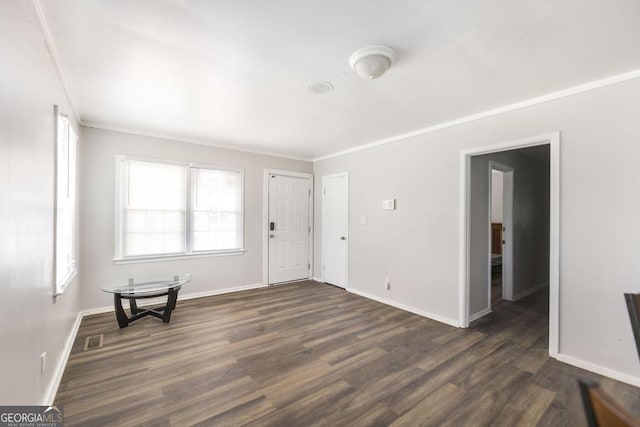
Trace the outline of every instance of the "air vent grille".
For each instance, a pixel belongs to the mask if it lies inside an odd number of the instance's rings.
[[[85,351],[100,348],[103,346],[103,340],[104,334],[102,334],[98,335],[88,336],[85,341],[84,350]]]

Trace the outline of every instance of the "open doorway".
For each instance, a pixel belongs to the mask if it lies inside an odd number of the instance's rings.
[[[551,134],[505,143],[461,151],[461,201],[464,208],[461,215],[461,225],[460,326],[466,327],[475,320],[482,318],[509,321],[509,306],[515,308],[531,295],[544,295],[541,300],[545,301],[545,312],[539,323],[548,325],[543,334],[544,338],[548,334],[548,353],[553,356],[558,355],[559,250],[559,134]],[[493,247],[491,193],[494,170],[502,172],[502,232],[499,250]],[[511,177],[512,194],[510,215],[506,214],[505,185],[507,176]],[[493,272],[500,273],[502,295],[497,286],[491,287]],[[498,296],[502,303],[493,309],[501,311],[492,316],[492,302],[498,302]],[[499,262],[497,258],[491,255],[501,251]],[[512,257],[511,264],[506,259],[510,252]],[[507,284],[511,274],[511,286]],[[508,224],[510,216],[512,223]],[[509,273],[509,263],[512,269]]]

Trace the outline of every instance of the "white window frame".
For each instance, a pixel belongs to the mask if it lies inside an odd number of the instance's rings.
[[[116,193],[115,198],[115,250],[114,263],[121,264],[181,259],[188,259],[204,257],[241,255],[245,253],[244,244],[245,240],[244,231],[245,212],[244,183],[244,169],[189,162],[185,162],[170,160],[127,155],[116,155],[115,162]],[[126,175],[126,168],[122,166],[124,161],[136,161],[168,165],[181,166],[186,169],[185,210],[185,251],[178,253],[150,255],[124,256],[124,233],[126,222],[124,213],[128,196],[127,191],[128,179]],[[192,232],[193,210],[191,205],[192,191],[192,172],[193,168],[240,173],[240,220],[239,224],[240,240],[240,248],[204,251],[192,251]]]
[[[78,219],[77,198],[77,190],[78,162],[77,157],[78,133],[75,132],[69,121],[68,117],[60,113],[58,106],[54,104],[54,206],[53,219],[54,237],[53,241],[54,247],[53,254],[53,295],[56,297],[64,293],[69,284],[74,280],[77,275],[77,223]],[[71,234],[71,259],[69,260],[68,273],[62,278],[58,279],[58,240],[66,237],[61,234],[61,231],[58,227],[58,210],[63,201],[63,197],[72,203],[72,216],[73,220]],[[60,123],[61,119],[66,121],[66,126],[68,142],[68,156],[67,175],[65,179],[68,181],[68,193],[66,196],[60,195],[58,186],[60,177],[58,175],[60,168],[60,162],[64,160],[59,157],[60,147]]]

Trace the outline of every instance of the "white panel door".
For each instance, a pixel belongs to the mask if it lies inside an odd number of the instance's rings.
[[[269,237],[269,284],[278,283],[309,278],[309,247],[310,233],[309,214],[310,180],[305,178],[299,178],[270,174],[269,179],[269,225],[268,229]]]
[[[344,288],[347,284],[348,231],[348,174],[342,174],[323,177],[323,211],[322,222],[323,244],[323,281],[327,283]]]

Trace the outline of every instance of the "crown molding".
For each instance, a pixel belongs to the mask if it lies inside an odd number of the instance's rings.
[[[260,150],[251,149],[238,146],[214,143],[201,139],[178,136],[166,133],[140,130],[103,124],[95,122],[89,122],[85,121],[80,123],[85,127],[103,130],[123,133],[140,136],[150,137],[180,142],[202,145],[216,148],[249,153],[253,154],[308,162],[312,162],[311,158],[300,157]]]
[[[100,124],[81,120],[66,73],[59,58],[58,52],[41,7],[39,0],[31,0],[35,14],[44,37],[47,48],[54,63],[68,100],[78,123],[83,126],[100,129],[185,142],[250,153],[302,161],[316,162],[364,150],[391,143],[398,142],[444,129],[510,112],[597,89],[640,78],[640,69],[635,70],[582,84],[546,94],[541,96],[510,104],[483,112],[445,122],[364,144],[348,149],[315,158],[308,158],[279,154],[267,151],[247,149],[236,146],[216,144],[202,140],[155,132],[150,132]]]
[[[632,71],[612,76],[602,79],[556,91],[544,95],[465,117],[427,127],[358,146],[331,154],[314,158],[312,162],[316,162],[356,152],[391,143],[398,142],[444,129],[471,122],[495,116],[559,99],[623,82],[635,79],[640,78],[640,68]]]
[[[60,60],[59,55],[41,6],[39,0],[31,0],[32,5],[45,41],[45,45],[54,63],[58,75],[63,87],[64,91],[77,122],[82,125],[83,124],[78,112],[77,104],[73,98],[69,80]]]

